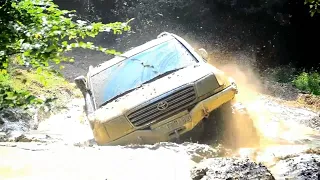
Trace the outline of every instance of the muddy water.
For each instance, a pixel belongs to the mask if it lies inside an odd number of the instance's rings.
[[[42,138],[43,143],[0,143],[0,179],[61,179],[67,177],[71,179],[167,179],[190,179],[190,170],[200,162],[205,159],[219,157],[228,157],[249,158],[254,161],[261,162],[268,167],[278,180],[288,176],[288,172],[294,171],[297,175],[302,173],[292,169],[293,164],[311,172],[317,170],[311,163],[320,162],[319,156],[304,154],[308,149],[320,147],[320,138],[318,129],[309,124],[303,125],[301,123],[320,116],[316,113],[305,109],[286,106],[276,103],[266,96],[258,96],[253,99],[245,101],[250,113],[255,119],[256,125],[262,134],[261,141],[261,146],[254,148],[242,148],[235,150],[224,149],[223,146],[212,146],[194,143],[160,143],[153,145],[140,145],[105,147],[98,147],[93,144],[89,148],[88,141],[93,138],[89,126],[85,122],[82,107],[83,103],[81,99],[76,99],[70,103],[69,110],[51,117],[47,120],[40,123],[37,130],[29,133],[35,137],[40,134],[46,134],[46,138]]]
[[[257,79],[253,72],[248,71],[244,73],[238,66],[229,66],[220,67],[237,80],[239,88],[239,93],[237,100],[243,103],[247,108],[250,115],[254,120],[255,125],[261,134],[261,144],[253,148],[241,148],[234,150],[227,149],[222,146],[191,143],[160,143],[153,145],[140,145],[105,147],[98,147],[91,141],[93,136],[83,112],[83,99],[75,99],[69,102],[67,110],[43,120],[37,125],[37,129],[25,133],[24,141],[33,140],[39,143],[0,143],[0,179],[62,179],[66,177],[73,179],[180,179],[186,180],[190,178],[190,172],[192,168],[205,159],[220,157],[234,157],[242,159],[248,158],[256,162],[260,162],[267,166],[277,180],[292,176],[289,172],[294,172],[296,178],[301,175],[302,179],[317,179],[307,175],[319,172],[319,155],[305,154],[311,148],[320,148],[320,121],[319,112],[314,112],[305,108],[289,106],[286,102],[260,93],[266,85]],[[25,124],[17,124],[15,130],[22,130]],[[234,160],[230,160],[223,163],[232,163]],[[299,171],[293,167],[299,167]]]
[[[9,178],[22,179],[99,179],[103,180],[108,179],[153,179],[190,179],[190,174],[189,170],[194,164],[186,153],[182,152],[178,153],[169,149],[160,147],[155,150],[150,149],[146,147],[140,149],[120,147],[81,148],[57,145],[39,146],[37,150],[25,150],[28,149],[36,149],[33,147],[23,146],[21,144],[14,148],[10,147],[5,148],[0,148],[2,159],[0,162],[0,178],[11,179]]]
[[[73,179],[179,179],[190,180],[190,172],[192,168],[205,159],[220,157],[234,157],[242,159],[248,158],[256,162],[260,162],[267,166],[276,179],[283,179],[291,176],[290,172],[294,172],[296,177],[302,174],[303,179],[317,179],[312,177],[306,178],[308,174],[316,174],[319,169],[317,165],[320,161],[319,156],[304,153],[311,148],[320,148],[320,121],[319,112],[315,112],[302,108],[289,106],[285,101],[275,101],[276,98],[260,94],[265,85],[258,80],[254,74],[247,69],[245,73],[237,66],[227,66],[219,67],[236,79],[240,92],[237,99],[246,106],[250,115],[254,120],[255,125],[261,134],[261,144],[253,148],[241,148],[234,150],[227,149],[222,146],[191,143],[160,143],[153,145],[140,145],[105,147],[98,147],[91,141],[93,136],[83,112],[83,99],[74,99],[67,105],[69,109],[38,123],[37,129],[26,133],[24,138],[39,141],[38,143],[0,143],[0,179],[62,179],[66,177]],[[300,167],[299,171],[293,167]],[[232,161],[226,161],[226,163],[232,163]]]
[[[255,120],[256,126],[261,133],[261,143],[259,147],[255,148],[240,148],[234,155],[238,157],[248,157],[256,162],[260,162],[266,165],[276,179],[283,179],[293,177],[297,180],[299,173],[299,178],[306,179],[317,179],[319,176],[309,177],[302,175],[306,172],[313,174],[320,172],[319,161],[319,156],[305,155],[305,152],[311,149],[319,149],[320,147],[319,125],[311,122],[320,122],[319,112],[314,112],[301,108],[293,107],[273,101],[271,97],[265,96],[256,96],[255,98],[251,97],[244,100],[252,116]],[[297,172],[297,168],[301,170],[301,172]],[[312,162],[317,165],[312,166]]]

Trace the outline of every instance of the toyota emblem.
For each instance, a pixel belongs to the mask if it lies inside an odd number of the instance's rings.
[[[168,102],[164,101],[162,101],[158,103],[157,108],[157,109],[161,111],[167,109],[168,105]]]

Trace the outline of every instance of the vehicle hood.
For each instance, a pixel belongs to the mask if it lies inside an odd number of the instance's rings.
[[[174,89],[189,83],[192,83],[205,76],[212,73],[216,74],[223,73],[216,68],[205,63],[200,63],[198,64],[189,66],[185,68],[163,77],[137,88],[133,91],[129,93],[114,100],[95,111],[94,119],[98,121],[103,122],[113,119],[124,114],[129,110],[142,104],[153,99],[154,98]],[[219,82],[219,77],[217,77],[217,78]]]

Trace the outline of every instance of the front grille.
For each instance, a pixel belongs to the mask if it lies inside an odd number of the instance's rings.
[[[153,122],[157,122],[167,118],[170,116],[180,112],[189,108],[191,104],[195,103],[196,99],[196,95],[195,90],[193,86],[187,86],[172,93],[163,98],[160,99],[152,103],[142,107],[135,111],[131,113],[127,116],[131,123],[136,126],[140,126]],[[168,103],[168,107],[164,110],[160,110],[156,107],[159,105],[157,104],[163,101],[164,101]]]

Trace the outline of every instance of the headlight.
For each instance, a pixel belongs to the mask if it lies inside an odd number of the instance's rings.
[[[116,139],[125,135],[129,132],[133,130],[133,126],[130,123],[126,118],[125,116],[119,116],[113,117],[109,116],[106,114],[104,114],[104,119],[101,118],[103,118],[102,114],[97,115],[97,113],[92,113],[88,118],[95,137],[96,141],[102,144],[106,143],[114,139]]]
[[[214,92],[214,90],[218,89],[220,86],[215,76],[216,75],[211,74],[211,75],[206,76],[203,78],[199,79],[196,83],[196,87],[197,95],[200,97],[205,95],[211,92]]]
[[[124,116],[120,116],[116,118],[115,118],[104,123],[104,126],[107,132],[111,139],[115,139],[127,134],[127,133],[133,129],[132,125],[129,122]]]
[[[98,144],[103,144],[108,142],[109,140],[110,142],[110,137],[107,132],[103,124],[98,121],[94,121],[92,124],[93,128],[92,128],[95,140]]]

